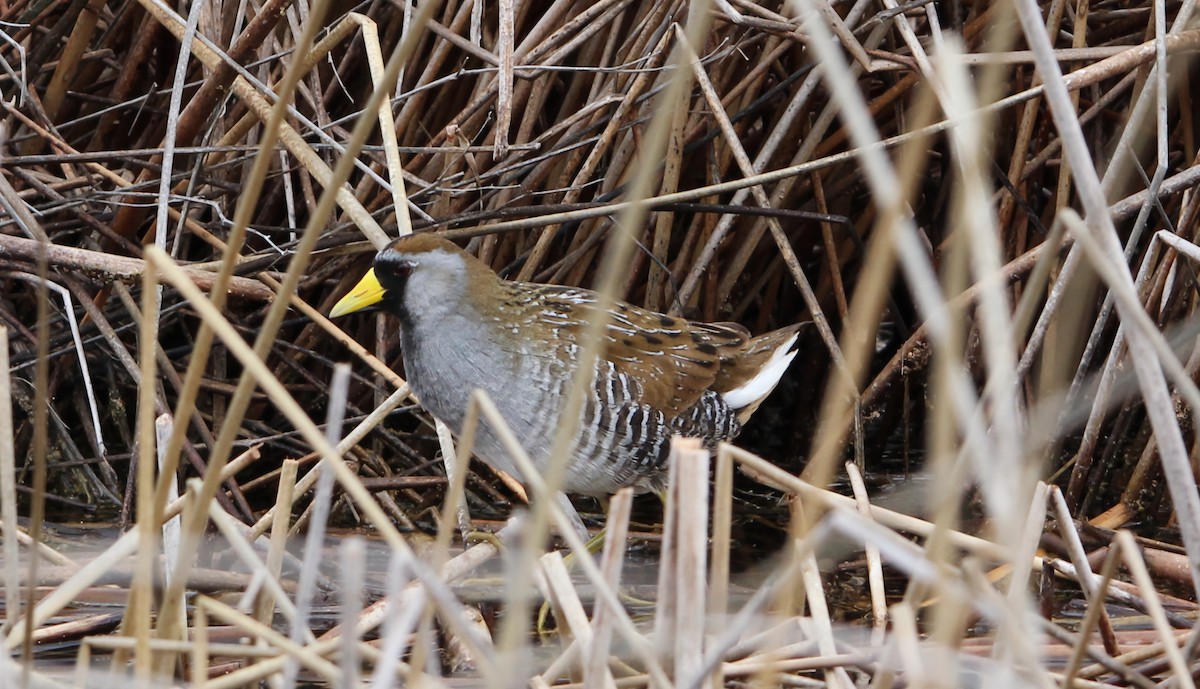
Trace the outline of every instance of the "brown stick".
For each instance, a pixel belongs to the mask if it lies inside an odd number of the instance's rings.
[[[139,277],[145,270],[145,262],[140,259],[121,256],[83,249],[47,244],[46,255],[50,265],[81,270],[89,277],[103,281],[121,280],[126,281]],[[0,235],[0,256],[27,261],[36,261],[39,242],[33,240],[7,235]],[[274,291],[256,280],[243,277],[232,277],[230,284],[230,295],[261,301],[272,301],[275,296]],[[216,273],[184,267],[186,273],[199,288],[206,290],[211,289]]]

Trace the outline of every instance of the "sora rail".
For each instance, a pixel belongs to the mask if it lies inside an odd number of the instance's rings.
[[[441,237],[426,232],[398,238],[378,253],[371,270],[331,311],[331,318],[374,307],[398,316],[405,372],[422,405],[459,434],[471,392],[478,387],[489,395],[538,468],[545,470],[567,390],[580,363],[581,339],[589,319],[597,316],[598,295],[585,289],[504,280],[482,262]],[[563,490],[572,493],[602,497],[628,485],[640,492],[662,489],[671,437],[676,434],[701,438],[708,447],[733,437],[777,383],[795,355],[799,324],[754,337],[738,324],[694,322],[618,302],[609,310],[603,352],[596,362],[569,454]],[[521,479],[508,454],[484,421],[478,433],[475,454],[492,465]]]

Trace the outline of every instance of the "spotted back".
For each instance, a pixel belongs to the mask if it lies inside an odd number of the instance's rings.
[[[664,315],[618,301],[608,314],[603,359],[613,364],[618,375],[629,380],[637,401],[661,410],[670,418],[689,410],[713,385],[724,367],[736,358],[749,340],[748,332],[739,325],[699,323]],[[577,347],[589,320],[597,316],[595,295],[587,290],[537,284],[537,300],[544,308],[540,320],[551,328],[554,336]]]

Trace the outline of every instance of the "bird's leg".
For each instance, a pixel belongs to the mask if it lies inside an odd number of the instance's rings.
[[[608,531],[607,524],[593,536],[589,536],[586,531],[583,534],[585,542],[585,548],[589,554],[595,554],[601,551]],[[606,515],[609,513],[610,498],[607,496],[597,498],[600,504],[601,512]],[[574,557],[574,552],[565,557],[565,562],[570,566]]]
[[[572,526],[581,539],[587,541],[590,537],[587,528],[578,512],[568,497],[564,492],[559,491],[555,494],[555,498],[560,507],[571,522]]]
[[[557,497],[564,512],[568,515],[584,543],[588,554],[595,554],[601,550],[607,531],[607,527],[603,528],[593,536],[589,535],[586,527],[574,506],[563,492],[558,492]],[[546,627],[547,619],[552,607],[547,600],[540,608],[536,628],[539,634],[543,634],[548,631]],[[570,572],[573,568],[576,552],[570,552],[562,559]],[[607,497],[598,498],[601,504],[602,512],[607,514],[609,501]]]
[[[653,607],[656,601],[651,601],[635,597],[627,593],[622,589],[618,589],[617,594],[619,599],[629,604],[639,606],[646,606]],[[666,490],[660,490],[655,493],[662,504],[664,511],[664,520],[667,504],[668,495]]]

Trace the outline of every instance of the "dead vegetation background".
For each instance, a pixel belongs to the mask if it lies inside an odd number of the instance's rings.
[[[8,656],[0,656],[0,677],[43,687],[99,681],[86,670],[98,653],[145,682],[158,673],[207,687],[318,678],[341,686],[457,671],[490,683],[624,682],[693,686],[711,676],[844,685],[856,678],[918,685],[954,670],[1041,684],[1192,682],[1195,616],[1200,510],[1195,488],[1197,181],[1193,56],[1200,41],[1189,2],[795,2],[634,2],[259,3],[51,0],[1,3],[0,302],[8,392],[0,395],[0,463]],[[776,466],[730,448],[718,457],[711,516],[705,469],[668,501],[664,528],[633,526],[663,554],[646,587],[658,603],[630,617],[615,595],[621,547],[571,581],[556,556],[522,545],[491,582],[463,583],[496,546],[448,550],[460,497],[481,528],[496,529],[525,492],[481,466],[448,478],[439,455],[453,450],[405,395],[395,330],[385,318],[324,319],[388,236],[434,230],[460,240],[510,278],[591,286],[650,308],[745,324],[756,332],[812,318],[800,359],[742,441]],[[530,590],[551,602],[559,629],[532,665]],[[832,614],[875,636],[833,631],[823,591],[857,583],[860,599]],[[375,550],[321,542],[327,524],[374,537]],[[913,469],[927,477],[870,500],[857,475],[885,484]],[[620,497],[603,520],[620,535],[630,506]],[[558,515],[535,499],[533,534]],[[730,557],[760,565],[746,578],[729,572]]]

